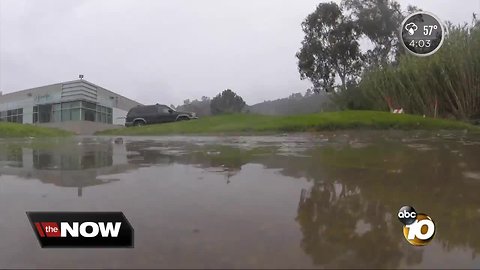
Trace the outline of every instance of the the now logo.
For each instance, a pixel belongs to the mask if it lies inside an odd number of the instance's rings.
[[[118,237],[118,236],[122,222],[116,222],[114,223],[110,222],[82,222],[84,223],[74,222],[71,224],[67,222],[60,222],[60,226],[57,222],[34,222],[35,226],[40,237],[95,237],[99,235],[99,233],[101,237]]]
[[[42,247],[133,247],[133,229],[124,215],[120,212],[27,212],[27,215]]]

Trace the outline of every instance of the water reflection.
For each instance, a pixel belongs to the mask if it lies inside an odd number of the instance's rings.
[[[295,150],[289,154],[282,151],[282,145],[260,146],[246,149],[229,145],[190,145],[183,147],[175,146],[167,150],[162,143],[148,143],[149,147],[138,152],[139,144],[126,145],[133,151],[137,150],[137,160],[153,164],[166,162],[188,164],[207,169],[218,168],[227,175],[238,173],[244,165],[253,163],[260,164],[269,169],[277,169],[283,175],[295,178],[305,178],[312,183],[311,188],[302,190],[299,200],[296,220],[300,226],[303,236],[301,246],[305,253],[311,256],[315,265],[326,267],[392,268],[421,265],[424,250],[410,248],[401,235],[401,227],[395,216],[399,207],[406,204],[414,205],[433,216],[441,231],[435,239],[446,253],[455,248],[466,248],[474,260],[480,249],[480,238],[476,229],[480,226],[480,198],[476,189],[480,186],[480,144],[478,139],[459,138],[455,140],[448,136],[441,136],[400,138],[396,137],[350,138],[346,135],[328,139],[329,143],[305,142],[307,146],[300,156]]]
[[[0,148],[0,175],[15,175],[27,179],[37,179],[44,183],[52,184],[61,187],[77,187],[77,196],[82,196],[84,187],[106,184],[119,180],[113,179],[98,178],[98,176],[123,172],[133,167],[127,163],[125,146],[114,144],[107,142],[97,142],[87,139],[83,139],[78,141],[64,141],[60,143],[51,142],[31,143],[20,142],[12,143]]]
[[[340,183],[324,183],[315,185],[310,190],[302,192],[298,209],[298,214],[296,219],[300,225],[303,233],[302,246],[306,253],[312,256],[314,263],[328,267],[354,268],[360,265],[364,268],[397,268],[403,256],[409,262],[421,262],[421,249],[417,253],[407,254],[402,254],[400,247],[404,244],[399,236],[398,223],[392,222],[392,216],[386,213],[389,212],[380,201],[371,201],[364,198],[360,189]]]
[[[208,182],[214,175],[223,175],[226,184],[249,180],[244,176],[254,171],[251,164],[260,165],[263,171],[253,176],[259,178],[252,185],[269,185],[270,189],[286,184],[277,179],[279,175],[302,190],[291,199],[273,194],[263,194],[276,199],[278,204],[296,204],[296,213],[284,222],[295,222],[302,236],[294,243],[284,242],[293,249],[299,248],[310,258],[313,267],[370,268],[431,267],[431,260],[441,260],[456,252],[469,255],[462,261],[465,265],[452,265],[445,262],[442,267],[470,267],[478,261],[477,255],[480,250],[480,238],[477,230],[480,226],[480,200],[477,190],[480,186],[480,138],[457,134],[399,134],[379,133],[359,135],[333,133],[311,137],[210,139],[154,139],[130,138],[118,143],[109,138],[80,138],[59,142],[21,142],[2,144],[0,148],[0,174],[15,175],[25,179],[34,179],[61,187],[76,187],[81,197],[84,187],[134,180],[122,178],[119,174],[129,171],[141,171],[140,175],[159,174],[166,168],[183,165],[203,170],[206,176],[197,175]],[[400,225],[395,215],[399,207],[406,204],[412,205],[433,217],[439,229],[431,245],[425,248],[413,248],[402,238]],[[266,214],[254,216],[265,225],[275,218]],[[181,182],[191,176],[178,169],[175,181]],[[256,211],[239,203],[237,207],[247,215]],[[231,234],[251,232],[245,227],[237,227]],[[245,201],[261,201],[250,194],[244,194]],[[141,169],[151,169],[148,173]]]

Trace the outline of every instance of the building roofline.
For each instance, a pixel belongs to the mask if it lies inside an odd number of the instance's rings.
[[[55,83],[53,84],[43,85],[41,86],[29,88],[20,90],[7,93],[2,93],[2,95],[0,95],[0,97],[16,94],[24,92],[26,92],[37,89],[38,88],[47,87],[62,84],[64,83]]]
[[[141,104],[141,103],[137,101],[124,96],[124,95],[119,94],[91,82],[84,79],[78,79],[74,80],[68,81],[63,82],[45,85],[30,88],[12,92],[8,93],[4,93],[0,95],[0,97],[16,94],[17,94],[34,90],[38,88],[47,87],[56,85],[60,85],[72,83],[81,82],[86,82],[86,83],[96,87],[104,90],[110,93],[117,95],[134,102]]]

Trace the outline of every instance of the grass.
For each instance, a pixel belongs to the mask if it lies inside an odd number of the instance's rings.
[[[410,113],[430,116],[453,117],[463,120],[480,118],[480,49],[480,20],[473,26],[451,26],[447,38],[439,51],[428,57],[418,57],[407,54],[402,55],[398,60],[398,64],[380,67],[364,74],[358,89],[345,92],[345,98],[337,100],[341,105],[343,100],[359,103],[362,108],[368,108],[376,110],[389,110],[389,102],[393,108],[402,108]]]
[[[44,127],[40,127],[32,125],[4,122],[0,122],[0,138],[26,137],[54,137],[67,136],[72,134],[70,132],[58,129]]]
[[[386,129],[419,130],[459,129],[463,130],[480,131],[480,128],[460,121],[426,118],[419,116],[403,114],[403,115],[374,111],[341,111],[339,112],[329,112],[303,115],[281,116],[274,116],[243,114],[225,115],[206,117],[196,120],[178,122],[109,130],[103,131],[96,134],[101,135],[161,135],[184,134],[247,134],[297,132],[306,132],[326,130],[353,129]]]

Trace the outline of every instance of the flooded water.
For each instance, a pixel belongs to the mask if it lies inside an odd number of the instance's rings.
[[[480,139],[461,132],[371,132],[363,131],[300,135],[257,137],[131,137],[118,141],[105,137],[80,137],[61,139],[0,140],[0,268],[63,268],[67,267],[152,268],[386,268],[480,268]],[[135,230],[135,247],[118,249],[41,249],[26,216],[25,211],[123,211]],[[435,238],[426,247],[412,247],[403,237],[401,224],[395,216],[402,205],[410,205],[432,217],[436,226]]]

